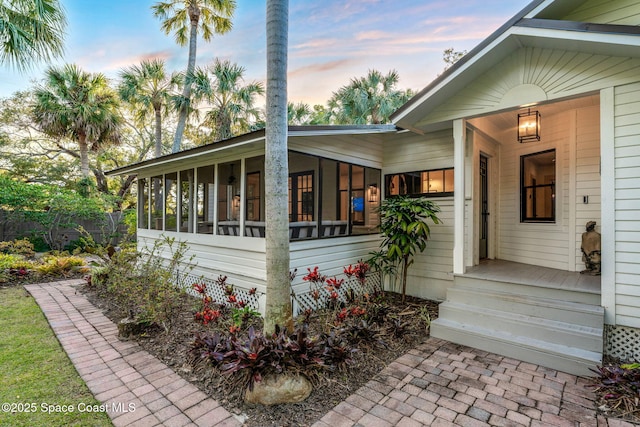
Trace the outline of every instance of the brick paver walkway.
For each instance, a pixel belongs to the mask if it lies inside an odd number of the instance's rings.
[[[632,427],[633,424],[597,415],[594,408],[593,393],[584,387],[585,379],[520,361],[430,338],[427,342],[397,359],[359,390],[327,413],[312,427],[334,427],[493,426]],[[77,280],[25,286],[41,307],[54,331],[80,374],[96,398],[113,409],[109,412],[115,426],[240,426],[242,422],[135,343],[117,340],[117,327],[81,294],[76,293],[75,285],[83,282]],[[125,412],[130,403],[136,410]]]
[[[558,426],[567,427],[589,426],[600,427],[632,427],[631,423],[606,418],[596,414],[593,393],[584,387],[586,379],[437,339],[431,338],[424,344],[395,360],[376,377],[324,416],[312,427],[342,427],[361,426],[365,427],[464,426],[517,426],[540,427]]]
[[[48,320],[53,330],[81,376],[97,400],[105,404],[114,426],[132,426],[140,427],[153,426],[239,426],[243,424],[214,400],[181,377],[156,358],[145,351],[137,343],[120,341],[117,337],[117,327],[81,294],[76,293],[75,286],[83,281],[74,280],[24,286],[38,303]]]

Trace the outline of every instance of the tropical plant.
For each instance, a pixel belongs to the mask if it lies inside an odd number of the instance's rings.
[[[366,76],[359,78],[353,78],[348,85],[341,87],[338,91],[334,92],[328,103],[329,111],[329,116],[333,123],[340,124],[382,124],[389,122],[389,116],[409,99],[414,93],[410,90],[403,91],[395,88],[399,80],[399,75],[395,70],[391,70],[386,76],[379,71],[370,69]]]
[[[0,51],[0,61],[14,66],[22,70],[26,68],[34,62],[41,61],[49,61],[55,57],[59,57],[63,52],[63,37],[66,24],[66,20],[58,0],[14,0],[0,2],[0,37],[2,44]]]
[[[98,151],[102,146],[119,142],[119,129],[122,121],[118,109],[118,99],[114,91],[109,86],[106,77],[100,73],[93,74],[85,72],[75,65],[68,64],[61,67],[51,67],[46,70],[45,84],[38,87],[35,91],[35,103],[33,107],[33,119],[44,133],[52,137],[64,139],[69,138],[78,144],[81,163],[81,173],[84,178],[89,178],[89,150]]]
[[[598,403],[601,409],[607,412],[611,411],[623,413],[626,416],[640,414],[640,364],[636,363],[630,364],[614,364],[607,366],[598,366],[597,369],[591,369],[598,376],[595,378],[591,378],[592,382],[586,386],[592,388],[598,396]]]
[[[382,258],[398,266],[402,274],[401,284],[402,294],[402,299],[404,303],[406,291],[407,270],[413,262],[413,257],[417,251],[424,252],[430,233],[430,228],[426,220],[431,220],[435,225],[441,222],[437,215],[440,209],[435,203],[423,197],[396,196],[385,199],[381,204],[379,211],[381,218],[381,224],[380,228],[383,239],[380,246]]]
[[[193,78],[193,99],[205,101],[208,111],[204,118],[203,124],[213,130],[211,136],[214,142],[230,138],[236,135],[248,132],[253,124],[261,119],[261,112],[255,105],[256,97],[264,94],[264,88],[261,82],[252,82],[242,85],[245,68],[229,61],[216,58],[210,66],[196,68]]]
[[[176,42],[181,46],[189,45],[189,53],[184,85],[182,94],[179,98],[176,106],[179,113],[178,123],[172,148],[172,152],[180,151],[182,139],[186,125],[187,117],[191,109],[190,103],[191,99],[192,79],[195,70],[197,47],[197,39],[199,32],[205,41],[210,41],[214,34],[223,34],[231,30],[232,26],[231,19],[235,11],[236,5],[236,0],[169,0],[160,2],[152,6],[154,16],[162,20],[161,28],[167,35],[174,32]]]
[[[267,284],[266,309],[264,327],[265,333],[273,333],[278,325],[289,330],[293,329],[293,320],[292,305],[289,293],[290,281],[289,223],[288,214],[288,183],[287,116],[287,58],[288,36],[288,0],[267,0],[267,61],[265,169],[265,194],[271,195],[266,199],[265,216],[269,219],[266,223],[266,258]]]
[[[118,91],[121,98],[134,107],[136,123],[144,123],[148,118],[149,114],[153,114],[155,121],[155,157],[162,156],[162,118],[168,114],[174,92],[178,85],[179,80],[176,74],[167,74],[164,61],[159,59],[143,60],[140,64],[123,69],[120,74],[120,83],[118,87]]]

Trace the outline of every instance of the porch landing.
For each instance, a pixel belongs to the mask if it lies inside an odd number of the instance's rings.
[[[464,274],[455,276],[453,285],[447,291],[446,300],[440,305],[439,316],[432,324],[430,334],[434,337],[515,358],[576,375],[590,375],[589,369],[600,363],[602,358],[604,311],[600,304],[600,277],[499,260],[490,260],[470,269]]]
[[[479,265],[469,268],[463,275],[472,278],[500,281],[510,283],[559,289],[570,290],[600,295],[601,289],[601,283],[600,276],[593,276],[579,273],[532,265],[497,259],[487,259],[480,261]]]

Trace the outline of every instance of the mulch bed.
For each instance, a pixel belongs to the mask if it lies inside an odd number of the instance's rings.
[[[204,326],[194,321],[194,315],[199,301],[189,296],[182,297],[180,314],[167,334],[162,328],[151,328],[135,339],[143,348],[160,359],[187,380],[215,399],[228,410],[246,418],[245,426],[309,426],[371,379],[391,362],[428,338],[428,325],[417,313],[420,308],[427,307],[431,319],[436,319],[438,311],[438,302],[409,297],[402,304],[400,295],[393,293],[385,293],[383,299],[390,308],[389,315],[401,318],[407,330],[400,339],[391,335],[380,336],[386,345],[369,344],[366,348],[362,345],[354,355],[352,364],[345,370],[325,371],[314,382],[313,390],[309,398],[300,403],[269,406],[244,404],[241,390],[231,376],[221,374],[213,368],[201,362],[195,362],[190,350],[196,334],[216,332],[216,324]],[[107,299],[102,298],[88,286],[83,289],[90,301],[116,323],[127,315]],[[310,320],[309,335],[315,335],[323,325],[317,316],[316,321]],[[261,329],[261,321],[254,322],[256,329]]]

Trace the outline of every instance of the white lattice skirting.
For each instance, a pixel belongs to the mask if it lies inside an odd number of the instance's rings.
[[[366,294],[372,294],[383,289],[379,273],[368,273],[366,280],[363,284],[354,277],[348,278],[343,275],[337,276],[345,279],[343,285],[337,290],[339,302],[346,302],[350,293],[359,296]],[[324,285],[319,287],[320,295],[317,301],[312,297],[312,286],[298,285],[292,293],[293,312],[295,316],[307,310],[326,306],[330,293]],[[176,273],[176,282],[185,288],[187,292],[197,297],[199,296],[193,288],[193,284],[207,283],[207,293],[217,304],[227,304],[227,298],[223,288],[212,279],[183,273]],[[248,306],[264,314],[264,309],[261,305],[261,301],[264,301],[264,293],[258,292],[251,294],[249,290],[238,286],[234,286],[235,294],[238,300],[244,301]],[[229,277],[228,284],[233,285],[233,278]]]
[[[604,334],[604,354],[628,362],[640,361],[640,329],[620,326],[605,325]]]

